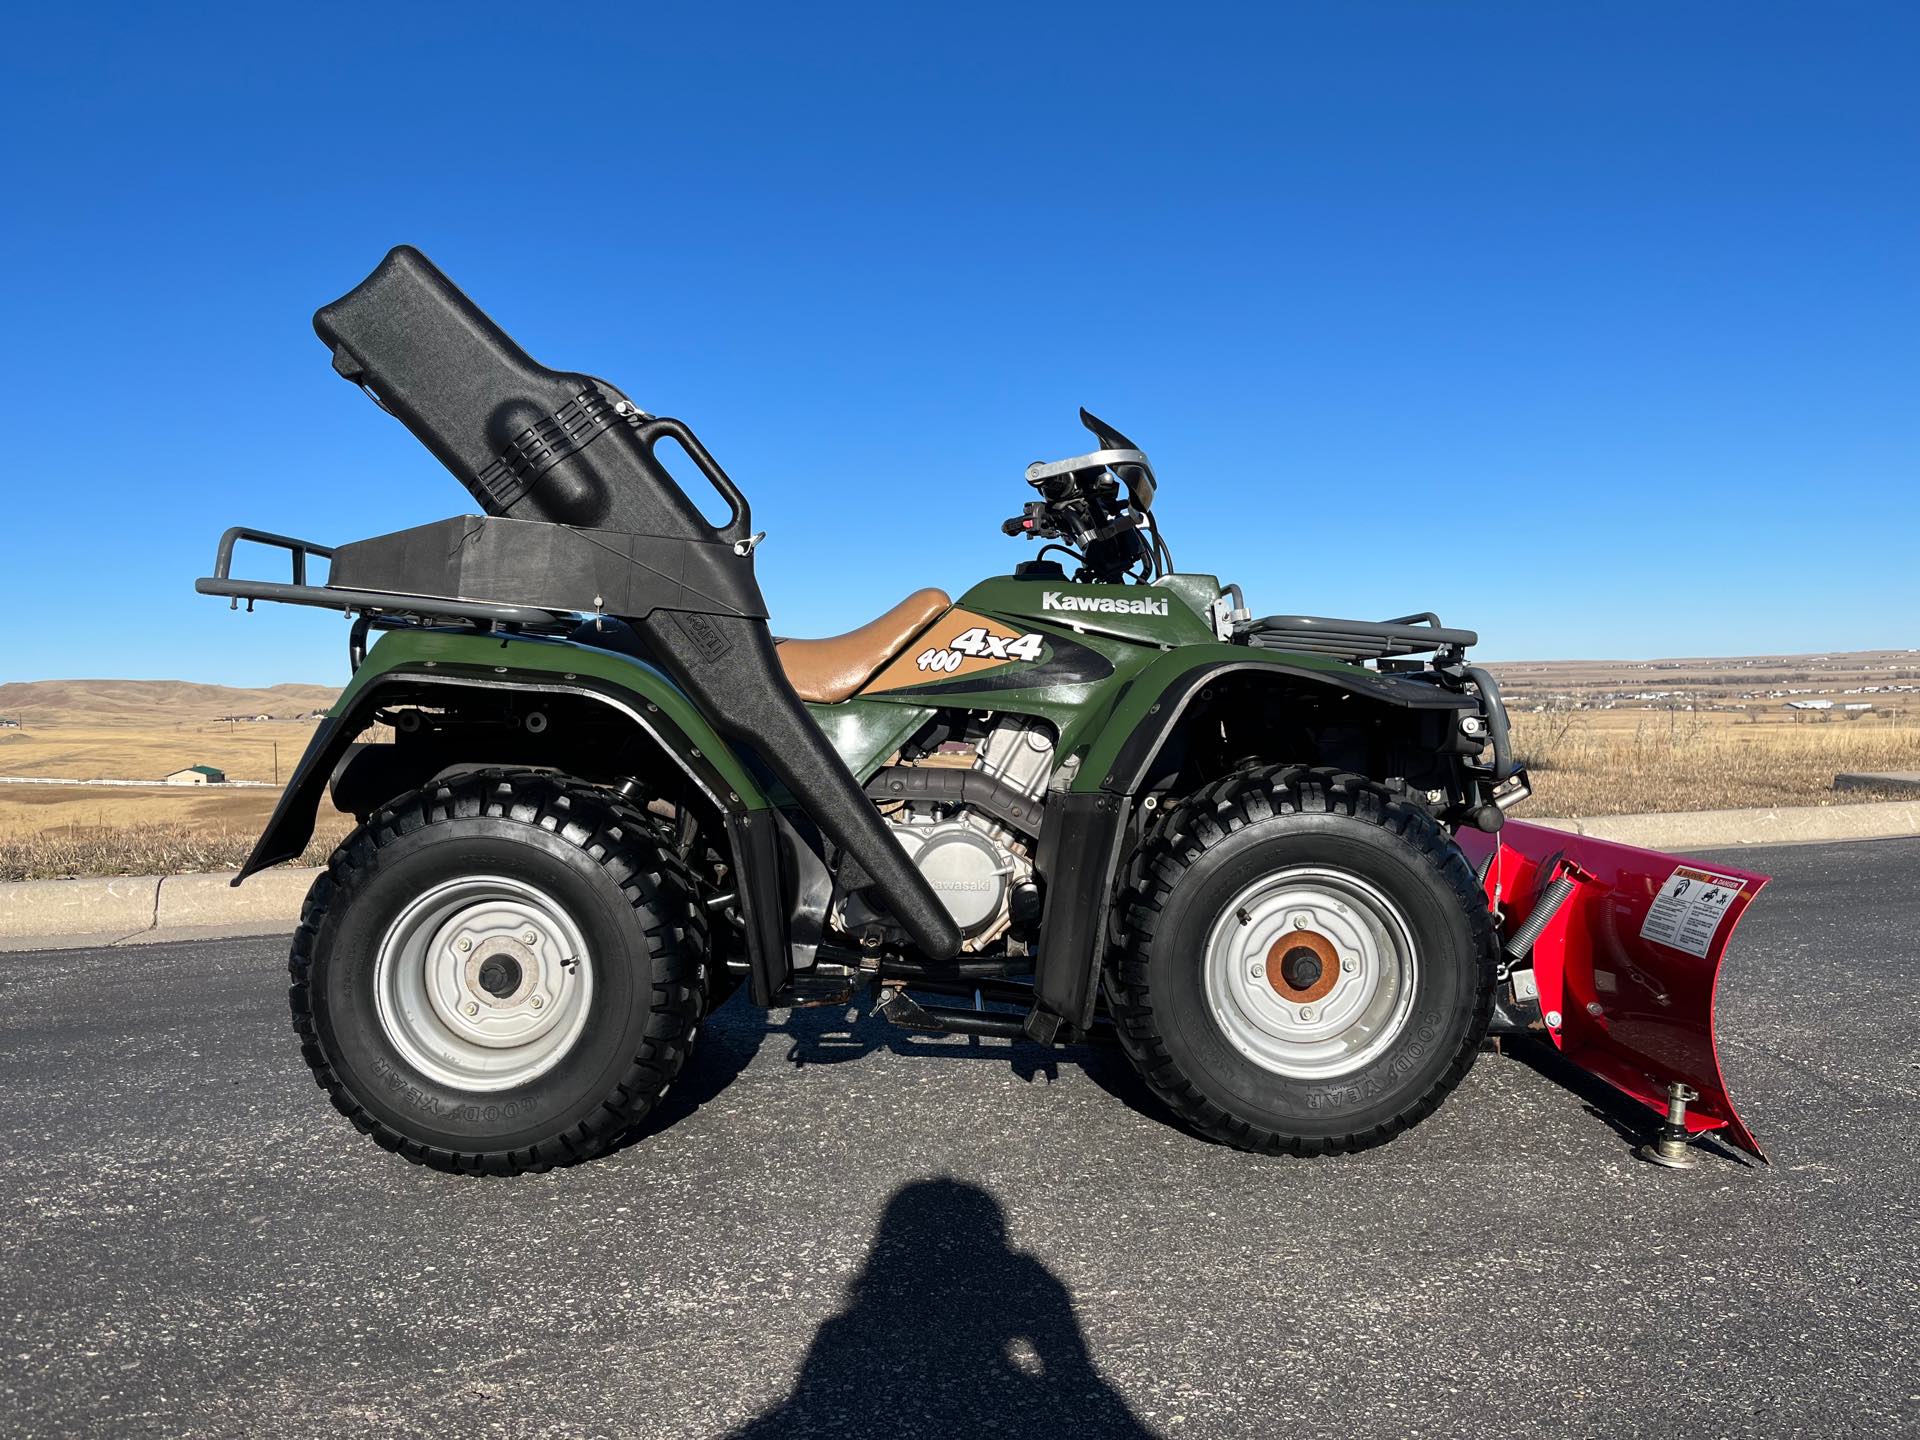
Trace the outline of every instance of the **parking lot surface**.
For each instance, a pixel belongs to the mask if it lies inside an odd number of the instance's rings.
[[[1722,1056],[1736,1099],[1776,1162],[1770,1169],[1715,1149],[1692,1171],[1663,1171],[1632,1158],[1644,1114],[1542,1059],[1487,1053],[1435,1117],[1383,1150],[1327,1161],[1264,1160],[1201,1142],[1170,1125],[1116,1053],[913,1036],[839,1010],[759,1013],[734,1000],[716,1016],[657,1127],[615,1156],[566,1171],[505,1181],[450,1178],[402,1163],[358,1136],[310,1082],[285,1018],[283,941],[250,940],[0,956],[0,1432],[23,1435],[971,1436],[1882,1435],[1920,1427],[1917,960],[1920,841],[1745,851],[1730,860],[1777,876],[1736,937],[1721,991]]]

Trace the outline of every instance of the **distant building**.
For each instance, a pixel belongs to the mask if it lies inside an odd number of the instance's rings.
[[[171,773],[163,777],[163,783],[170,785],[200,785],[226,783],[227,777],[222,770],[206,765],[194,765]]]
[[[1846,711],[1853,712],[1861,712],[1873,710],[1872,702],[1848,702],[1841,707]]]
[[[1829,699],[1814,699],[1816,700],[1787,701],[1784,708],[1805,711],[1826,711],[1834,708],[1834,702]]]

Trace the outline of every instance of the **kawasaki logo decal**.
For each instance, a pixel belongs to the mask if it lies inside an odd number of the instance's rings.
[[[1169,602],[1165,599],[1120,599],[1067,594],[1048,591],[1042,593],[1042,607],[1047,610],[1067,612],[1091,612],[1105,614],[1126,614],[1160,616],[1169,615]]]

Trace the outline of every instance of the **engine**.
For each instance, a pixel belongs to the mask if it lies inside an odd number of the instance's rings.
[[[1038,832],[1042,798],[1052,770],[1053,735],[1046,725],[1014,717],[1000,718],[974,740],[952,740],[928,748],[913,760],[883,769],[868,786],[890,830],[944,904],[964,936],[963,950],[976,953],[1003,937],[1012,924],[1017,895],[1032,884],[1032,844]],[[877,928],[891,936],[899,933],[891,917],[874,907],[860,889],[839,894],[831,917],[835,929],[854,935]]]

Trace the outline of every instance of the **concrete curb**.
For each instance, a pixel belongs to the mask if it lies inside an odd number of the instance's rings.
[[[318,868],[282,868],[259,873],[239,888],[231,888],[232,872],[136,877],[87,878],[0,883],[0,952],[154,943],[172,940],[290,933]]]
[[[302,902],[319,868],[280,868],[261,873],[239,888],[230,888],[231,872],[159,877],[121,877],[0,883],[0,952],[142,944],[166,941],[290,933],[297,920]],[[1547,819],[1534,822],[1573,833],[1658,850],[1675,851],[1920,836],[1920,800],[1869,802],[1850,805],[1714,811],[1575,819]]]

